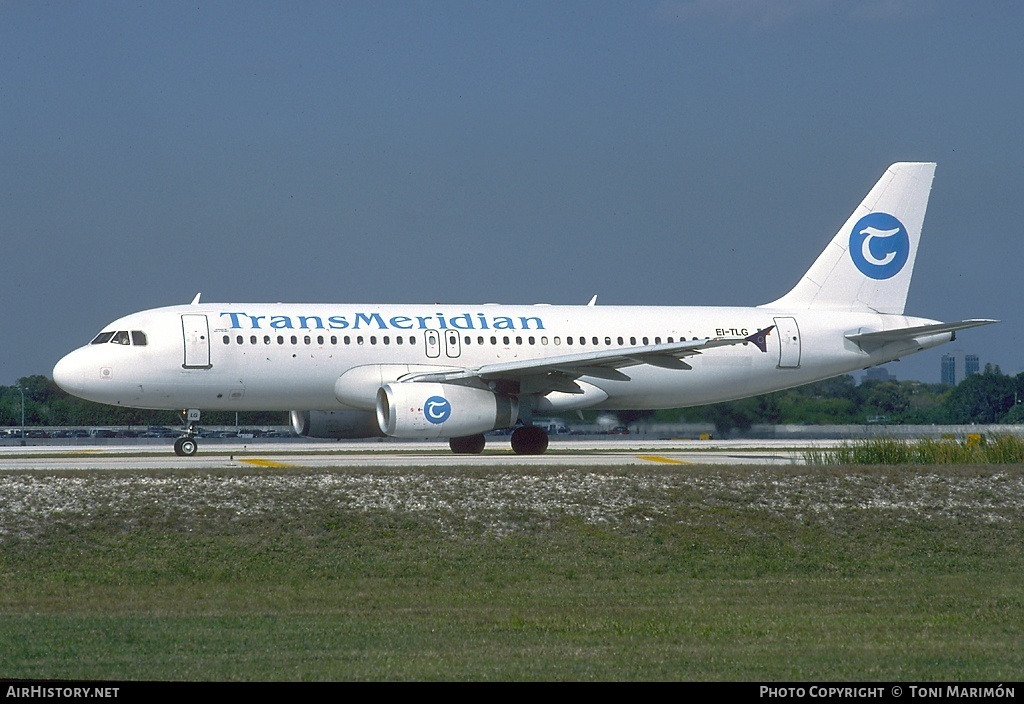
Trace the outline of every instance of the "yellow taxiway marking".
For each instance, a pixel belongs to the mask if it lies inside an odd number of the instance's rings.
[[[287,464],[268,460],[258,459],[238,459],[239,462],[262,467],[281,468],[290,466]]]
[[[644,460],[661,463],[672,464],[686,465],[691,463],[685,461],[654,455],[641,455],[637,458]]]

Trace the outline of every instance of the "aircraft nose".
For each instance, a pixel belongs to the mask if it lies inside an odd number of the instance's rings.
[[[53,370],[53,380],[63,390],[71,394],[76,395],[83,390],[84,382],[84,375],[82,366],[76,358],[76,354],[72,352],[58,361]]]

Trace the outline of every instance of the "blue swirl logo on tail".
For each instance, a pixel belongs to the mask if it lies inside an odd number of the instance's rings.
[[[424,415],[429,422],[435,424],[440,424],[446,421],[450,416],[452,412],[452,407],[450,402],[442,396],[432,396],[426,400],[423,409]]]
[[[910,250],[910,238],[904,225],[893,215],[883,212],[873,212],[859,219],[852,229],[849,242],[849,253],[857,269],[872,279],[883,280],[891,278],[900,272],[908,261]]]

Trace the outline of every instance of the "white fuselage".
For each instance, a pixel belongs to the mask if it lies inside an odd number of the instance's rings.
[[[103,328],[107,332],[129,332],[128,345],[109,340],[85,345],[61,359],[53,375],[61,387],[88,400],[137,408],[225,410],[373,410],[377,388],[407,373],[444,369],[475,369],[484,365],[694,339],[744,337],[772,325],[765,353],[751,343],[710,349],[686,358],[692,369],[667,369],[642,363],[620,369],[629,378],[613,380],[583,375],[578,380],[583,393],[550,392],[535,398],[535,410],[673,408],[725,401],[796,386],[882,363],[951,340],[948,332],[897,342],[867,352],[844,335],[928,325],[935,321],[896,315],[768,308],[710,307],[426,305],[210,304],[205,303],[148,310],[124,317]]]

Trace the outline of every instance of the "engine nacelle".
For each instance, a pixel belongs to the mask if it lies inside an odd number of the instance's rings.
[[[290,411],[292,427],[296,434],[305,437],[324,439],[353,439],[384,436],[372,411],[343,410],[341,411]]]
[[[381,431],[390,436],[407,438],[462,437],[479,434],[498,428],[510,427],[516,422],[518,415],[518,401],[514,398],[497,394],[487,389],[442,383],[410,382],[387,384],[377,391],[377,420]]]

